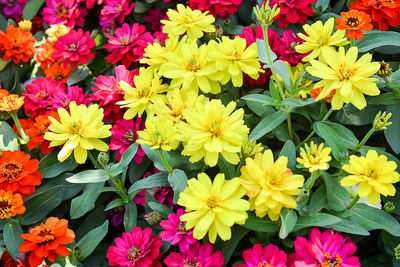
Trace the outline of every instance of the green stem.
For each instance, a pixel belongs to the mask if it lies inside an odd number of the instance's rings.
[[[306,184],[305,189],[310,190],[311,190],[316,180],[320,175],[320,172],[319,171],[315,171],[311,173],[311,177],[307,180]]]
[[[239,177],[240,168],[243,166],[244,162],[244,157],[241,157],[239,164],[236,170],[235,177]]]
[[[355,46],[355,39],[353,38],[354,39],[350,39],[350,46],[353,47]]]
[[[88,153],[89,158],[91,161],[93,165],[96,169],[100,169],[101,167],[97,162],[95,158],[93,156],[89,150]]]
[[[376,130],[375,128],[371,128],[370,130],[365,136],[362,140],[356,147],[355,149],[356,151],[360,149],[368,140],[372,135],[373,134],[377,131]]]
[[[350,209],[358,202],[360,198],[358,194],[356,196],[347,207],[347,209]]]
[[[173,168],[172,167],[168,162],[166,159],[162,149],[157,150],[159,151],[159,153],[164,165],[170,174],[171,173],[173,172]]]
[[[29,137],[25,134],[19,120],[17,115],[16,112],[11,112],[8,114],[10,114],[14,121],[20,134],[22,140],[25,145],[29,140]]]
[[[291,114],[289,111],[288,114],[287,120],[288,126],[289,136],[290,140],[294,141],[293,140],[293,131],[292,127]]]
[[[122,188],[120,184],[112,175],[109,170],[107,166],[103,166],[103,167],[110,179],[114,186],[118,191],[119,194],[124,202],[127,203],[129,202],[129,197],[126,193],[124,189]]]

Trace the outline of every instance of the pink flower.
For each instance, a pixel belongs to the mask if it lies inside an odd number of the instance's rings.
[[[296,52],[295,47],[297,45],[304,42],[304,40],[297,36],[293,31],[289,30],[285,31],[280,39],[280,42],[275,42],[275,46],[272,48],[275,53],[276,50],[276,54],[279,55],[278,59],[281,60],[286,61],[292,65],[292,66],[296,66],[297,64],[302,63],[302,58],[309,54],[310,53],[304,54],[300,54]]]
[[[92,53],[91,49],[95,47],[96,45],[95,41],[90,37],[90,32],[85,32],[81,29],[76,30],[72,29],[69,33],[58,38],[58,39],[54,46],[55,50],[53,54],[53,58],[59,62],[64,62],[64,66],[68,66],[70,64],[73,69],[77,69],[78,63],[83,64],[87,64],[90,59],[94,59],[95,55]]]
[[[227,19],[228,18],[230,14],[235,14],[242,1],[243,0],[191,0],[187,2],[190,4],[190,8],[193,9],[198,9],[202,11],[207,11],[216,18],[219,17],[223,19]]]
[[[120,65],[115,68],[115,76],[107,76],[101,75],[96,78],[95,87],[91,89],[96,93],[90,96],[93,101],[100,101],[99,106],[104,108],[104,121],[107,122],[111,120],[114,121],[122,119],[124,112],[121,110],[120,105],[116,105],[116,102],[123,100],[124,91],[120,89],[118,85],[121,80],[125,81],[132,86],[134,86],[133,77],[138,74],[138,69],[131,71],[127,70],[124,65]]]
[[[25,86],[27,91],[21,94],[25,97],[24,102],[25,112],[33,117],[39,115],[43,115],[48,111],[53,110],[53,107],[51,106],[50,99],[55,93],[60,91],[63,92],[65,91],[65,84],[59,81],[56,81],[50,78],[40,78],[35,80],[30,84]]]
[[[286,267],[287,256],[285,252],[281,250],[275,245],[271,244],[264,248],[259,244],[255,244],[253,247],[243,252],[244,264],[237,265],[237,267],[254,267],[267,266],[282,267]]]
[[[168,220],[162,220],[159,225],[166,231],[160,232],[160,236],[163,241],[171,241],[171,245],[175,245],[179,243],[179,249],[183,252],[187,251],[191,245],[192,245],[198,241],[193,237],[193,229],[187,230],[185,226],[187,222],[183,222],[179,219],[181,215],[187,213],[182,209],[178,209],[176,214],[173,213],[168,216]]]
[[[108,63],[115,64],[120,61],[124,66],[129,67],[132,62],[136,62],[140,60],[143,56],[145,47],[147,47],[148,43],[152,43],[154,39],[151,34],[145,31],[145,26],[135,23],[130,27],[128,23],[124,23],[121,27],[116,29],[115,34],[117,36],[106,35],[109,40],[107,44],[103,47],[109,50],[111,50],[111,54],[106,57]]]
[[[134,119],[128,120],[119,120],[115,123],[111,129],[111,141],[109,147],[110,150],[118,150],[116,157],[117,160],[120,161],[123,154],[139,137],[137,131],[145,129],[144,122],[143,124],[140,117],[135,120]],[[142,163],[145,153],[139,144],[139,146],[134,158],[135,162],[139,164]]]
[[[96,4],[96,0],[78,0],[81,2],[86,2],[86,6],[88,9],[92,9],[95,5]],[[104,0],[97,0],[97,4],[100,5],[102,4]]]
[[[77,105],[83,104],[86,105],[90,104],[90,100],[91,99],[87,98],[88,93],[83,94],[83,89],[77,86],[68,86],[67,90],[60,90],[54,93],[54,95],[49,99],[49,103],[51,107],[52,111],[60,107],[62,107],[66,109],[68,109],[70,102],[75,101]]]
[[[11,18],[16,19],[21,17],[22,15],[23,8],[24,8],[28,0],[16,0],[12,1],[8,0],[0,0],[0,14],[3,15],[6,19]]]
[[[80,1],[76,0],[46,0],[46,7],[43,8],[42,17],[43,15],[43,22],[50,25],[57,24],[64,24],[69,27],[73,28],[76,26],[83,26],[84,22],[84,18],[87,14],[87,10],[82,7],[78,7]]]
[[[126,16],[130,14],[135,5],[135,3],[130,3],[130,0],[106,0],[104,5],[101,11],[100,18],[100,25],[103,26],[103,29],[115,28],[115,26],[118,26],[124,22]]]
[[[337,266],[334,264],[341,264],[338,266],[357,267],[361,266],[358,257],[352,256],[355,252],[357,248],[348,236],[345,238],[338,233],[334,233],[333,229],[329,229],[321,234],[320,230],[314,227],[309,234],[309,239],[298,236],[294,242],[295,251],[297,252],[290,255],[288,263],[290,267],[297,267],[301,266],[303,267],[310,266],[308,267],[330,266]]]
[[[316,0],[270,0],[269,4],[272,8],[276,3],[280,9],[279,15],[274,19],[278,21],[278,26],[281,28],[285,28],[289,26],[289,24],[299,22],[304,24],[307,20],[308,16],[313,16],[314,12],[310,5],[316,2]],[[262,1],[267,2],[266,0]]]
[[[214,251],[213,247],[210,243],[206,242],[202,244],[197,242],[191,246],[186,252],[180,253],[173,252],[168,255],[164,262],[168,267],[183,267],[190,266],[213,267],[222,267],[224,262],[224,257],[221,251]]]
[[[152,9],[148,10],[148,16],[143,19],[147,22],[151,23],[151,27],[153,31],[160,31],[161,29],[161,25],[162,25],[160,21],[167,18],[166,14],[166,10],[162,10],[157,8],[158,9]]]
[[[122,234],[122,238],[116,238],[115,241],[116,246],[110,246],[107,252],[107,256],[110,266],[143,267],[162,267],[161,262],[157,260],[161,255],[160,250],[162,243],[158,236],[152,235],[152,228],[146,228],[143,230],[139,227],[134,227],[131,233],[125,232]]]

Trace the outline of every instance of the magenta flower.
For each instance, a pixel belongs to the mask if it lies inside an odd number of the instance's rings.
[[[162,220],[159,225],[166,231],[160,232],[160,236],[163,241],[171,241],[171,245],[175,245],[179,243],[179,249],[183,252],[187,251],[191,245],[192,245],[198,241],[193,237],[193,229],[187,230],[185,226],[187,223],[180,220],[180,216],[186,213],[183,209],[178,209],[176,214],[173,213],[168,216],[168,220]]]
[[[83,89],[77,86],[68,86],[67,90],[59,90],[49,99],[49,103],[52,109],[53,110],[58,109],[56,108],[62,107],[68,110],[70,102],[75,101],[77,105],[83,104],[86,105],[90,104],[90,100],[91,99],[87,98],[88,93],[83,94]]]
[[[134,227],[131,233],[125,232],[122,234],[122,238],[115,238],[115,246],[110,246],[107,252],[107,256],[110,266],[117,266],[136,267],[140,266],[147,267],[162,267],[161,263],[158,259],[161,255],[160,250],[162,243],[158,236],[152,235],[152,228],[146,228],[143,230],[139,227]]]
[[[348,236],[345,238],[338,233],[334,233],[333,229],[329,229],[321,234],[320,230],[314,227],[309,234],[309,239],[298,236],[294,242],[295,251],[297,252],[290,255],[288,263],[290,267],[304,266],[305,267],[334,266],[357,267],[361,266],[358,257],[352,256],[355,252],[357,248]]]
[[[216,18],[220,17],[220,18],[224,19],[228,18],[230,14],[234,14],[236,13],[238,8],[242,2],[242,0],[191,0],[187,2],[190,4],[190,9],[198,9],[202,11],[207,11]]]
[[[181,253],[175,253],[177,252],[170,253],[164,261],[165,264],[169,267],[183,267],[190,266],[213,267],[222,267],[224,262],[224,257],[221,251],[214,251],[213,247],[210,243],[206,242],[201,244],[197,242],[191,246],[190,249],[185,252]]]
[[[120,161],[123,154],[129,147],[139,139],[137,132],[145,128],[144,123],[142,123],[141,118],[137,118],[136,120],[132,119],[128,120],[119,120],[112,126],[111,131],[112,135],[111,136],[111,141],[109,147],[110,150],[118,150],[116,157],[117,160]],[[145,153],[139,144],[139,146],[134,158],[135,162],[139,164],[142,163]]]
[[[106,35],[109,40],[107,44],[103,47],[109,50],[111,50],[111,54],[106,57],[107,62],[114,64],[120,61],[124,66],[129,67],[132,62],[137,62],[143,57],[144,51],[148,44],[153,42],[154,40],[151,34],[145,31],[145,26],[135,23],[130,27],[128,23],[124,23],[121,27],[115,30],[115,36],[110,35]]]
[[[84,22],[84,18],[87,14],[87,10],[83,7],[79,7],[79,0],[47,0],[46,5],[43,9],[42,14],[43,18],[43,22],[50,25],[57,24],[64,24],[69,27],[73,28],[76,26],[83,26]]]
[[[124,22],[126,16],[130,14],[135,5],[135,3],[129,3],[132,1],[128,0],[106,0],[104,5],[101,11],[100,18],[100,23],[99,23],[103,28],[103,30],[107,29],[114,28],[118,26]]]
[[[86,2],[86,6],[88,9],[92,9],[95,5],[96,4],[96,0],[78,0],[81,2]],[[97,4],[100,5],[102,4],[104,0],[97,0]]]
[[[63,62],[65,66],[71,65],[72,69],[77,69],[78,63],[83,64],[87,64],[90,59],[94,59],[95,55],[92,53],[91,49],[95,47],[96,45],[95,41],[90,37],[90,32],[85,32],[81,29],[76,30],[72,29],[69,33],[58,38],[57,42],[54,45],[55,51],[53,54],[54,59],[59,62]]]
[[[275,46],[273,47],[273,51],[275,50],[278,55],[280,60],[286,61],[292,65],[292,66],[296,66],[297,64],[302,63],[302,58],[309,54],[310,53],[303,54],[297,53],[295,49],[295,46],[305,41],[296,35],[293,31],[289,30],[288,30],[286,31],[285,31],[280,39],[280,42],[275,42]]]
[[[24,8],[28,0],[0,0],[0,14],[6,18],[6,19],[11,18],[16,19],[21,17],[22,15],[23,8]]]
[[[90,95],[92,101],[100,101],[99,106],[104,108],[104,121],[107,122],[111,120],[114,121],[122,119],[124,112],[120,107],[120,105],[116,105],[116,102],[123,100],[124,91],[120,89],[118,85],[121,80],[125,81],[133,87],[134,85],[133,77],[138,74],[138,69],[131,71],[126,69],[125,65],[120,65],[115,68],[115,76],[107,76],[101,75],[96,78],[95,87],[91,89],[96,93]]]
[[[264,248],[259,244],[255,244],[253,247],[243,252],[244,263],[236,266],[239,267],[254,267],[267,266],[282,267],[286,267],[287,258],[287,254],[276,246],[271,244]]]
[[[151,23],[151,27],[153,31],[160,31],[161,29],[161,20],[166,19],[167,19],[166,12],[166,10],[162,10],[157,8],[156,9],[152,9],[148,10],[148,15],[143,19],[147,22]]]

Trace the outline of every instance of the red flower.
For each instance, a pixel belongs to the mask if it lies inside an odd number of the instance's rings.
[[[7,27],[6,33],[0,30],[0,52],[3,56],[3,60],[6,61],[12,59],[14,63],[27,62],[33,57],[34,53],[34,44],[36,43],[36,39],[33,37],[31,32],[24,32],[21,28],[13,26],[12,24]]]
[[[23,119],[19,119],[19,121],[24,132],[26,132],[27,129],[31,126],[34,121],[32,118],[21,118]],[[21,137],[17,127],[15,123],[12,128],[15,133],[20,137]]]
[[[190,4],[190,8],[193,9],[197,9],[203,11],[207,11],[216,18],[219,17],[223,19],[227,19],[228,18],[230,14],[234,14],[236,13],[238,8],[242,2],[242,0],[191,0],[187,2]]]

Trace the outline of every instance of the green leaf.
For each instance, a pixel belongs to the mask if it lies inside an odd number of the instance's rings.
[[[108,232],[108,227],[109,223],[107,219],[102,225],[98,227],[93,229],[82,238],[77,244],[81,252],[79,256],[79,261],[81,261],[88,257],[106,235]]]
[[[115,199],[108,204],[104,210],[105,211],[110,210],[117,207],[124,206],[125,204],[125,202],[120,198],[116,198],[118,199]]]
[[[227,266],[229,261],[237,246],[240,241],[244,237],[249,233],[249,229],[243,227],[238,225],[234,225],[232,228],[232,233],[233,233],[232,237],[228,241],[224,242],[223,243],[221,251],[224,256],[224,260],[225,264],[222,266]]]
[[[150,201],[149,200],[148,205],[153,211],[155,211],[160,214],[160,215],[163,219],[167,219],[169,214],[173,213],[173,211],[164,205],[157,201]],[[146,193],[148,193],[147,191]]]
[[[277,101],[273,98],[267,95],[261,94],[248,94],[250,95],[246,95],[241,98],[242,100],[251,101],[257,102],[262,104],[265,105],[270,105],[274,106],[277,105]]]
[[[293,229],[296,224],[298,218],[296,212],[291,209],[283,208],[281,211],[280,215],[281,221],[281,225],[279,233],[279,237],[284,240]]]
[[[294,144],[291,140],[287,140],[289,141],[286,141],[281,151],[280,152],[279,156],[286,156],[288,159],[288,168],[292,170],[296,167],[296,148]]]
[[[335,211],[341,211],[345,210],[348,204],[350,203],[351,199],[348,191],[344,188],[330,175],[326,172],[322,170],[322,177],[325,183],[327,194],[327,202],[330,208]]]
[[[8,124],[7,122],[1,121],[0,124],[0,149],[3,150],[7,150],[12,151],[19,150],[18,136],[15,133],[12,129]]]
[[[29,0],[25,6],[23,10],[23,12],[22,16],[24,20],[31,20],[38,12],[45,1],[46,0]]]
[[[70,213],[71,219],[76,219],[81,217],[84,215],[94,207],[94,204],[100,194],[102,189],[104,185],[104,182],[94,183],[87,184],[83,190],[83,194],[79,196],[73,199],[72,198]]]
[[[135,144],[130,145],[130,147],[126,150],[122,156],[120,161],[116,164],[111,167],[110,169],[111,175],[115,177],[125,171],[126,167],[127,169],[130,163],[133,159],[137,152],[138,148],[138,144],[137,143],[133,143]]]
[[[235,165],[231,164],[228,162],[220,155],[218,161],[218,166],[220,170],[220,174],[221,173],[225,174],[225,179],[231,179],[235,177],[236,175]]]
[[[88,67],[86,66],[78,66],[78,68],[73,71],[67,80],[67,84],[70,86],[76,84],[81,81],[82,81],[88,77],[90,71]]]
[[[364,109],[360,110],[359,110],[355,107],[352,105],[345,105],[342,109],[337,112],[336,118],[340,123],[360,126],[361,125],[367,125],[372,123],[376,114],[383,109],[381,106],[371,105],[367,105]],[[376,98],[372,98],[373,101]]]
[[[297,222],[293,230],[296,231],[308,227],[321,227],[331,225],[337,223],[342,220],[341,219],[341,218],[328,214],[322,213],[316,213],[308,215],[298,217]]]
[[[133,228],[136,226],[137,220],[137,208],[136,203],[132,202],[129,203],[125,205],[124,220],[124,228],[126,232],[132,232]]]
[[[146,145],[141,145],[141,146],[145,153],[147,157],[149,157],[154,164],[155,167],[160,170],[164,171],[168,171],[164,165],[163,161],[162,160],[158,151],[156,150],[151,149],[150,146]],[[170,164],[170,166],[173,166],[168,152],[164,151],[164,156],[165,154],[166,159]]]
[[[400,102],[400,97],[398,96],[393,92],[387,92],[389,93],[385,93],[378,96],[375,96],[368,101],[368,104],[373,105],[390,105],[395,104]],[[367,106],[368,108],[368,105]]]
[[[58,185],[47,190],[43,192],[33,196],[26,201],[25,201],[24,205],[26,208],[26,212],[23,214],[21,224],[24,225],[29,225],[37,222],[44,218],[48,214],[60,204],[63,198],[64,189],[65,189],[64,185]]]
[[[86,170],[78,173],[72,176],[67,178],[66,180],[71,183],[85,183],[83,184],[92,183],[98,183],[107,181],[109,178],[105,170],[101,169],[96,169],[94,170]]]
[[[270,220],[266,217],[260,218],[256,216],[254,212],[248,212],[248,218],[243,226],[244,227],[251,230],[258,232],[265,232],[272,233],[278,231],[280,227],[278,223]]]
[[[290,97],[282,100],[282,104],[280,105],[287,105],[293,108],[305,106],[313,104],[317,103],[316,102],[314,98],[310,98],[300,101],[294,98]]]
[[[314,213],[318,212],[323,209],[326,205],[327,203],[326,192],[326,188],[324,184],[322,184],[313,194],[311,198],[309,208],[310,206],[310,213]]]
[[[391,112],[392,114],[391,118],[388,120],[394,123],[386,128],[384,131],[384,133],[387,141],[392,149],[396,154],[400,154],[400,103],[396,103],[398,104],[391,105],[387,107],[386,112],[387,113]]]
[[[259,139],[275,128],[287,119],[287,114],[281,110],[280,110],[273,113],[262,119],[260,123],[256,126],[250,134],[248,139],[254,138],[254,140],[258,140]]]
[[[291,85],[291,79],[290,74],[288,68],[288,66],[286,62],[281,60],[275,60],[270,67],[277,75],[279,75],[283,82],[286,88],[289,92],[289,94],[292,88]]]
[[[19,248],[23,242],[24,240],[20,237],[23,232],[21,226],[17,223],[8,223],[4,226],[3,233],[3,238],[8,251],[12,257],[17,261],[17,257],[21,257],[24,255],[23,254],[19,252]]]
[[[52,178],[57,176],[64,172],[69,171],[75,170],[77,168],[78,164],[74,159],[73,157],[69,157],[69,158],[62,162],[59,162],[57,158],[57,152],[53,151],[40,160],[39,165],[38,171],[42,173],[44,179],[45,178]]]
[[[187,181],[188,179],[184,171],[178,169],[174,169],[173,172],[168,174],[168,181],[174,191],[174,202],[177,203],[179,198],[180,193],[184,191],[184,190],[187,186]]]
[[[267,52],[264,39],[256,39],[257,49],[258,53],[258,57],[261,62],[265,64],[269,64],[268,59]],[[271,60],[274,61],[277,57],[276,55],[268,45],[268,49],[270,50]]]
[[[360,40],[356,41],[356,45],[358,48],[359,52],[366,52],[379,47],[388,46],[395,46],[400,47],[400,33],[391,31],[375,31],[373,32],[365,33],[364,37]],[[393,53],[395,54],[396,49],[393,49]],[[399,49],[396,50],[399,51]]]
[[[167,187],[171,184],[168,183],[168,173],[166,172],[160,172],[162,173],[157,173],[150,176],[146,178],[139,180],[132,185],[128,190],[128,194],[132,194],[136,195],[136,194],[144,189],[148,189],[158,187]]]
[[[351,221],[344,219],[343,219],[340,221],[330,226],[333,229],[337,231],[353,234],[357,235],[366,236],[370,235],[368,231],[363,227],[359,224],[354,222],[355,221]]]

